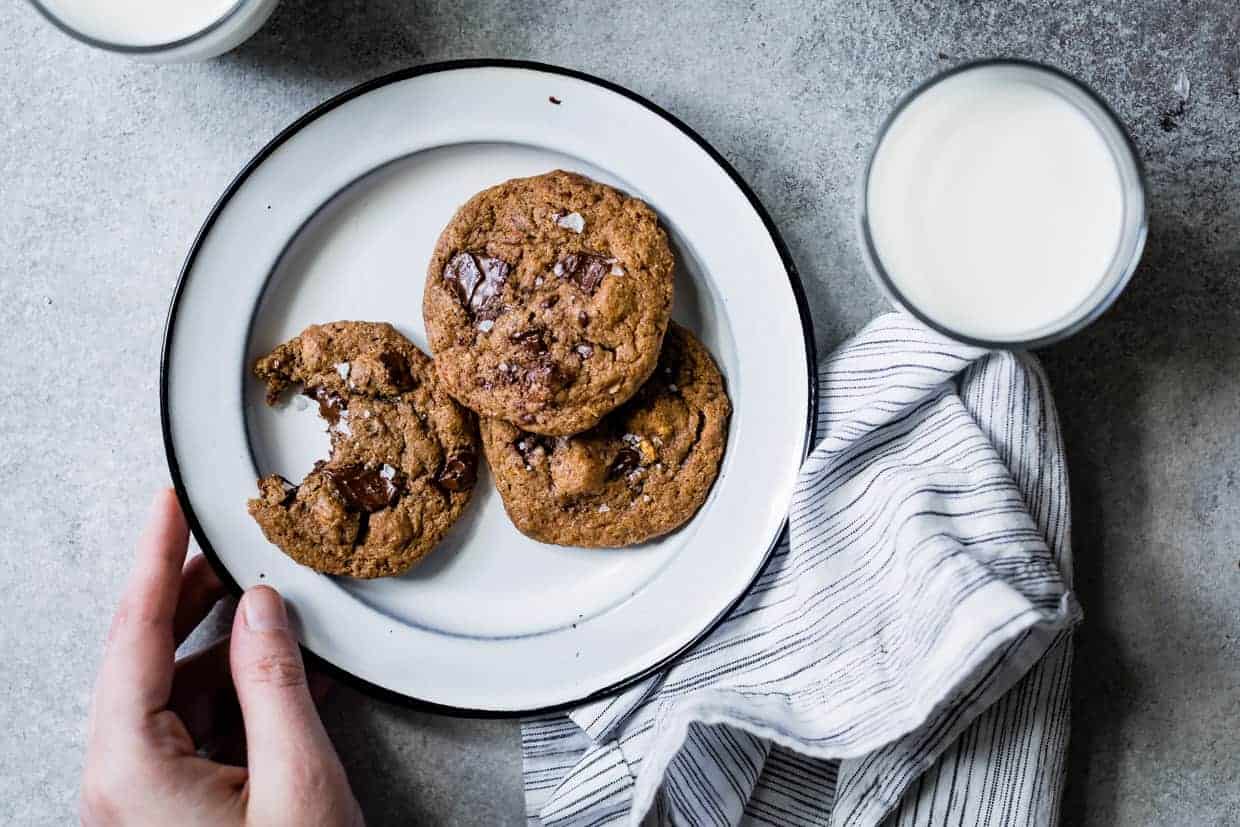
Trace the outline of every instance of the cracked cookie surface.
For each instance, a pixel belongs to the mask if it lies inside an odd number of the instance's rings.
[[[402,574],[430,551],[465,509],[476,479],[479,448],[476,419],[446,392],[429,358],[387,323],[345,321],[312,326],[255,362],[254,374],[267,385],[267,402],[274,405],[287,390],[295,388],[315,402],[329,430],[332,453],[296,485],[275,474],[258,480],[260,495],[247,505],[267,539],[296,561],[324,573],[369,578]]]
[[[731,408],[721,374],[704,346],[690,332],[673,323],[669,328],[655,373],[630,401],[608,415],[592,430],[571,437],[549,437],[531,433],[499,419],[482,419],[481,430],[485,455],[509,516],[521,532],[542,542],[589,547],[618,547],[636,544],[672,531],[690,519],[706,499],[718,473],[725,446]]]
[[[586,430],[633,395],[655,368],[672,307],[674,262],[666,236],[653,211],[641,201],[578,174],[556,171],[539,176],[511,180],[479,193],[462,206],[439,237],[428,268],[423,304],[424,319],[437,369],[451,394],[482,416],[504,419],[539,435],[568,435]]]

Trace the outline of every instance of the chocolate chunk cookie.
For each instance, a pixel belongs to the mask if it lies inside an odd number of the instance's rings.
[[[481,415],[508,420],[531,432],[563,436],[588,429],[634,394],[654,369],[671,310],[673,290],[673,256],[654,212],[644,203],[580,175],[557,171],[530,178],[511,180],[477,194],[460,209],[439,238],[430,262],[424,296],[424,319],[438,370],[450,393]]]
[[[316,404],[328,427],[332,445],[330,459],[318,463],[299,486],[275,474],[258,480],[260,496],[249,501],[249,511],[270,541],[298,562],[324,573],[366,578],[399,575],[428,553],[461,514],[471,495],[476,478],[479,450],[475,418],[446,392],[429,358],[388,324],[346,321],[312,326],[257,361],[253,372],[267,385],[267,401],[273,405],[288,388],[297,387]]]
[[[687,521],[704,502],[718,473],[726,441],[730,405],[720,373],[706,348],[681,326],[670,325],[656,372],[631,400],[604,418],[594,429],[575,436],[555,438],[534,434],[499,419],[484,419],[481,426],[484,451],[509,516],[521,532],[543,542],[590,547],[617,547],[635,544],[672,531]]]

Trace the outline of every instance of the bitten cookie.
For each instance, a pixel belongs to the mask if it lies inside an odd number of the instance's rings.
[[[296,561],[324,573],[366,578],[396,575],[407,570],[431,550],[463,512],[475,483],[479,450],[475,418],[445,391],[429,358],[387,323],[345,321],[311,326],[255,363],[254,374],[266,383],[268,404],[274,404],[286,389],[297,386],[316,403],[328,426],[332,445],[330,459],[319,462],[298,486],[275,474],[258,480],[260,496],[249,501],[249,511],[270,541]]]
[[[652,210],[641,201],[577,174],[555,171],[540,176],[511,180],[475,195],[456,214],[438,239],[428,270],[423,309],[432,352],[441,378],[455,398],[481,415],[511,421],[529,432],[564,436],[586,430],[633,395],[654,370],[672,307],[674,262],[666,236]]]
[[[509,516],[521,532],[542,542],[590,547],[617,547],[635,544],[672,531],[690,519],[705,500],[717,476],[726,441],[731,407],[720,372],[704,346],[682,327],[672,323],[667,334],[658,367],[650,379],[630,401],[603,419],[594,429],[575,436],[554,438],[533,434],[501,420],[484,418],[481,427],[484,452]]]

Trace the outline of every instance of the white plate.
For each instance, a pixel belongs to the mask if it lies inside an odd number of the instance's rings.
[[[474,713],[515,713],[550,708],[608,692],[654,669],[705,633],[745,591],[781,532],[795,477],[810,437],[813,349],[799,284],[786,252],[757,200],[719,156],[675,119],[625,90],[573,72],[540,65],[490,61],[428,66],[382,78],[346,93],[307,114],[261,151],[221,198],[190,253],[168,317],[161,388],[166,447],[174,481],[200,546],[239,589],[264,582],[279,588],[293,607],[301,640],[309,650],[354,679],[399,697]],[[670,234],[678,260],[674,316],[697,332],[720,362],[735,407],[721,475],[702,511],[680,531],[638,548],[610,551],[570,549],[535,543],[513,529],[485,472],[465,515],[426,562],[404,577],[373,581],[326,577],[297,565],[266,541],[244,508],[261,472],[299,478],[328,448],[322,425],[309,408],[268,409],[248,369],[254,358],[311,323],[342,319],[387,320],[426,350],[420,295],[433,242],[456,208],[476,191],[508,178],[558,168],[577,170],[637,195],[653,205]]]

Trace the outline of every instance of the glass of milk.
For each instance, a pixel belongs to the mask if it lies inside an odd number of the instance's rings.
[[[960,65],[930,80],[902,99],[881,129],[862,184],[861,234],[874,277],[893,301],[931,327],[954,338],[981,346],[1020,349],[1039,346],[1069,336],[1098,317],[1119,296],[1139,261],[1146,235],[1146,192],[1143,171],[1132,144],[1118,118],[1098,96],[1080,82],[1051,67],[1017,60],[994,60]]]
[[[230,50],[251,36],[267,21],[279,0],[30,0],[34,7],[63,32],[91,46],[128,55],[135,59],[153,62],[183,62],[209,59]]]

